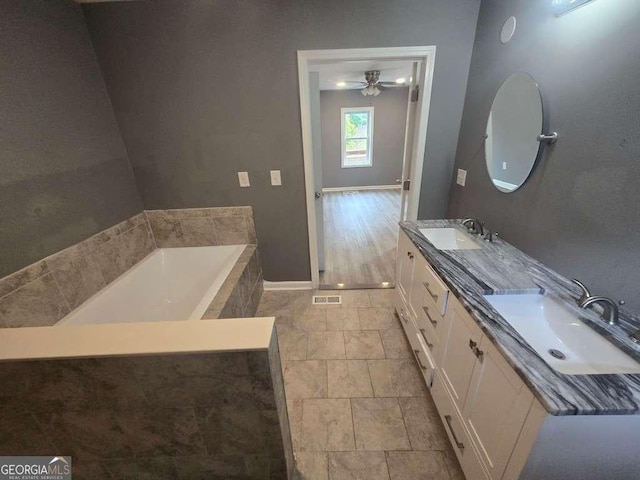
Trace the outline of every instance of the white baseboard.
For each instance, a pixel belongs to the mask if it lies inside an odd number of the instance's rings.
[[[396,185],[380,185],[364,186],[342,187],[331,187],[323,188],[322,191],[323,193],[334,192],[348,191],[371,190],[378,190],[401,189],[402,185],[398,184]]]
[[[263,287],[265,291],[286,290],[312,290],[312,281],[287,281],[277,282],[263,281]]]

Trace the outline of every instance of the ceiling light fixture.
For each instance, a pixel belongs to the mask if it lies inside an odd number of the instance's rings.
[[[361,90],[362,95],[365,96],[377,96],[382,92],[374,85],[369,85],[367,86]]]
[[[406,83],[406,79],[404,78],[397,78],[395,81],[396,84],[402,84]]]
[[[344,87],[346,86],[346,82],[342,81],[340,81],[336,83],[336,86],[340,87]]]
[[[554,9],[556,16],[561,16],[577,8],[586,5],[594,0],[552,0],[552,5]]]

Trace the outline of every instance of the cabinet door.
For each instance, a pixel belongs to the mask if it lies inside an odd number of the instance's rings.
[[[402,232],[400,232],[398,240],[396,275],[396,287],[404,299],[406,306],[411,309],[410,303],[411,291],[416,251],[415,247],[408,237]],[[412,316],[416,313],[412,311]]]
[[[489,478],[481,461],[476,448],[471,441],[460,415],[458,411],[455,407],[449,393],[445,387],[441,376],[436,372],[434,376],[433,385],[431,390],[431,394],[447,434],[467,480],[485,480]]]
[[[478,352],[478,360],[475,364],[462,415],[471,437],[479,451],[481,459],[493,479],[501,479],[517,440],[533,400],[533,396],[521,380],[487,337],[483,337]]]
[[[482,333],[479,327],[457,300],[451,298],[443,333],[436,357],[444,381],[458,409],[462,411],[473,371],[474,365],[477,361],[476,352],[482,338]]]

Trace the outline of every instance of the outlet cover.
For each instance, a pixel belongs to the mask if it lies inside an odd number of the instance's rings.
[[[271,185],[274,186],[281,186],[282,184],[281,178],[281,174],[280,170],[272,170],[270,171]]]
[[[238,176],[240,187],[250,187],[250,183],[249,179],[248,172],[244,171],[245,172],[238,172]]]
[[[464,187],[466,183],[466,181],[467,171],[462,169],[458,169],[457,174],[457,184]]]

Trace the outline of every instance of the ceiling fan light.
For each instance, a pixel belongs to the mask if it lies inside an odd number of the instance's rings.
[[[374,96],[378,96],[381,92],[377,87],[373,87],[373,91],[372,95]]]

